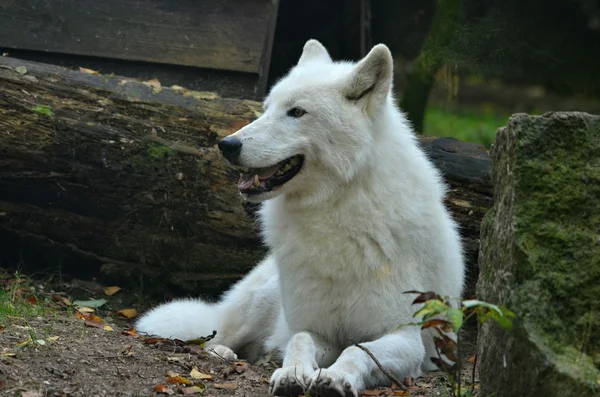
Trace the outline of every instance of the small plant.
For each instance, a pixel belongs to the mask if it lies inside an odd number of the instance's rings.
[[[512,319],[516,315],[506,308],[475,299],[465,300],[457,298],[442,297],[433,292],[406,291],[407,294],[419,294],[411,304],[424,304],[421,308],[414,313],[413,317],[421,318],[421,322],[403,325],[418,325],[423,329],[432,328],[437,334],[434,340],[438,357],[430,357],[431,361],[441,370],[446,373],[450,381],[452,397],[469,397],[473,395],[475,384],[475,374],[476,358],[473,364],[472,385],[470,389],[463,388],[461,374],[462,364],[460,346],[460,331],[464,324],[474,316],[481,325],[491,319],[507,330],[512,330]],[[456,341],[449,335],[456,334]],[[457,303],[453,305],[453,301]]]

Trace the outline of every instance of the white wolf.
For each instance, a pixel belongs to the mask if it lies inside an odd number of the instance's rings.
[[[273,87],[264,103],[264,113],[256,120],[218,143],[228,161],[243,168],[238,186],[245,200],[262,203],[260,214],[262,234],[271,254],[215,304],[196,300],[178,300],[155,308],[138,321],[137,330],[165,337],[191,339],[217,331],[216,338],[207,344],[219,355],[234,359],[237,354],[251,361],[271,352],[283,359],[283,366],[271,376],[270,395],[297,397],[306,387],[312,396],[357,396],[362,389],[390,383],[370,356],[354,344],[361,343],[398,379],[417,375],[433,366],[428,358],[436,354],[431,335],[414,327],[397,327],[412,320],[411,295],[402,294],[408,290],[434,291],[444,296],[460,296],[465,275],[460,235],[444,204],[445,187],[438,172],[420,148],[408,122],[396,106],[392,94],[393,59],[386,45],[378,44],[359,63],[334,62],[319,41],[308,40],[297,65]]]

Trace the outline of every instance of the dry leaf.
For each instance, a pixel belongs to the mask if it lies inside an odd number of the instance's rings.
[[[103,323],[104,321],[103,319],[96,315],[89,315],[89,317],[87,317],[88,320],[100,323]]]
[[[410,396],[410,392],[409,391],[401,390],[397,390],[399,391],[394,391],[392,395],[395,396]]]
[[[122,334],[125,335],[135,337],[140,337],[140,336],[137,332],[135,328],[132,328],[122,331]]]
[[[4,332],[5,328],[5,327],[0,325],[0,333]]]
[[[193,385],[193,383],[188,379],[184,377],[180,376],[174,376],[167,378],[166,381],[168,383],[176,384]]]
[[[155,392],[169,395],[174,394],[174,391],[168,386],[164,384],[159,384],[155,386],[154,385],[153,389]]]
[[[86,320],[84,320],[85,325],[92,327],[94,327],[102,329],[104,328],[104,324],[96,321]]]
[[[205,387],[203,386],[192,386],[190,387],[180,387],[179,389],[182,393],[184,395],[199,394],[203,393]]]
[[[159,80],[155,78],[148,81],[143,82],[143,84],[144,84],[151,87],[156,88],[161,88],[161,84]]]
[[[189,374],[191,378],[196,379],[208,380],[213,378],[213,376],[209,374],[201,373],[203,372],[198,371],[197,367],[193,367]]]
[[[75,313],[75,317],[78,319],[86,319],[90,317],[90,315],[89,314],[85,314],[78,311],[76,312]]]
[[[16,353],[3,353],[2,355],[5,357],[10,357],[12,358],[16,357]]]
[[[104,293],[109,296],[113,295],[114,294],[120,290],[121,290],[121,287],[116,286],[112,286],[110,287],[105,287],[104,289]]]
[[[36,297],[32,296],[29,297],[25,300],[30,304],[34,305],[38,303],[38,301]]]
[[[48,339],[50,342],[54,342],[58,340],[61,337],[57,336],[51,336],[53,337],[49,337]]]
[[[112,326],[106,325],[102,328],[106,331],[113,331],[113,328],[111,327]]]
[[[92,313],[96,310],[90,307],[85,306],[81,306],[77,308],[77,311],[81,313]]]
[[[22,347],[27,345],[33,341],[31,340],[33,339],[29,338],[28,339],[24,341],[17,344],[16,346],[18,347]]]
[[[25,392],[21,392],[21,396],[24,397],[43,397],[43,395],[41,392],[37,391],[23,391]]]
[[[130,308],[132,309],[123,309],[116,312],[116,313],[129,319],[130,319],[136,316],[137,314],[137,313],[136,309]]]
[[[96,75],[100,73],[96,71],[91,69],[80,67],[79,66],[79,70],[81,73],[92,74]]]
[[[149,344],[155,344],[161,342],[169,341],[169,340],[164,338],[148,337],[149,338],[144,338],[144,343]]]
[[[237,389],[238,385],[237,383],[224,383],[220,384],[216,383],[215,382],[214,387],[217,389],[231,390],[232,391]]]

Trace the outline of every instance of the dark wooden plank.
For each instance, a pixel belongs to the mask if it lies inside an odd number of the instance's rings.
[[[98,1],[94,0],[0,0],[0,47],[13,48],[173,64],[260,74],[264,70],[263,60],[270,57],[271,46],[277,2],[269,0],[109,0]]]

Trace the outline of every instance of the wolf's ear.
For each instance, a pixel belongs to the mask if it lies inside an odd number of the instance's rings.
[[[302,54],[297,64],[299,65],[310,60],[319,60],[327,62],[333,62],[327,50],[318,40],[310,39],[305,43]]]
[[[354,101],[364,99],[368,99],[367,104],[372,104],[376,105],[384,103],[390,91],[392,85],[393,69],[393,59],[390,50],[383,44],[377,44],[371,50],[355,67],[344,87],[344,93],[347,99]]]

